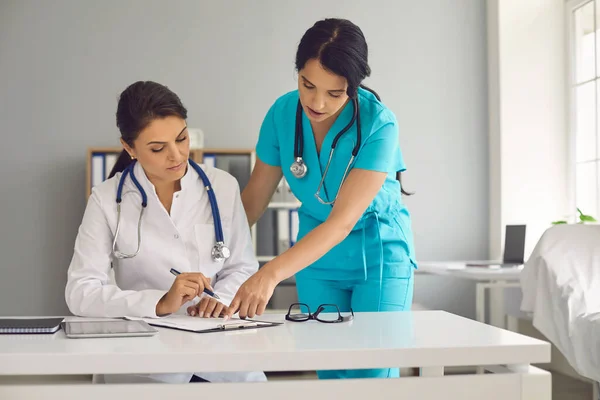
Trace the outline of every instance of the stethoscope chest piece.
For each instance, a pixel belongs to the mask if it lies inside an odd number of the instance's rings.
[[[213,246],[212,250],[211,255],[214,261],[218,262],[222,262],[229,258],[231,254],[230,249],[226,246],[225,246],[223,242],[218,242]]]
[[[331,147],[330,154],[315,195],[319,202],[323,204],[331,205],[336,201],[326,201],[321,198],[319,193],[324,184],[333,156],[337,144],[339,140],[352,126],[356,121],[357,139],[352,152],[352,156],[349,161],[335,196],[336,200],[340,189],[351,167],[353,161],[356,157],[360,148],[361,142],[361,132],[360,115],[358,97],[352,98],[353,110],[353,114],[351,120],[342,130],[337,133],[332,142]],[[298,100],[296,114],[296,124],[294,138],[294,157],[295,161],[290,165],[290,171],[295,178],[303,178],[307,173],[307,166],[303,160],[303,151],[304,137],[302,119],[302,106],[300,100]]]
[[[293,175],[297,178],[303,178],[307,173],[308,168],[301,157],[297,157],[290,167],[290,170]]]

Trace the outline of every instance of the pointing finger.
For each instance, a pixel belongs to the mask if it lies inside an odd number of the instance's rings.
[[[231,303],[228,310],[228,317],[230,318],[237,312],[240,305],[240,301],[239,297],[236,296]]]

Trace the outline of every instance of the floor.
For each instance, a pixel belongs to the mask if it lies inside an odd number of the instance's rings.
[[[552,373],[553,400],[592,400],[593,389],[591,384],[577,380],[568,376],[556,373]]]

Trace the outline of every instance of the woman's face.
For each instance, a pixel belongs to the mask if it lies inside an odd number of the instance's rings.
[[[335,74],[325,69],[317,59],[310,59],[298,73],[298,85],[300,100],[305,113],[310,121],[315,122],[321,122],[337,114],[341,110],[348,100],[347,89],[347,80],[343,77]]]
[[[155,119],[144,129],[140,133],[133,143],[133,147],[128,146],[122,139],[121,142],[128,153],[137,159],[143,168],[149,180],[155,184],[159,182],[164,183],[177,181],[185,175],[190,149],[189,137],[185,120],[175,116]]]

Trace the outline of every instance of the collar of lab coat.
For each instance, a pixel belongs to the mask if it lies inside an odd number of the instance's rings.
[[[148,196],[152,194],[157,198],[155,187],[148,178],[143,168],[139,162],[137,162],[134,167],[133,173]],[[182,178],[180,182],[181,186],[181,192],[192,187],[196,178],[200,180],[200,178],[193,169],[188,160],[186,172]],[[127,182],[132,189],[137,189],[135,185],[131,179],[128,179]]]

